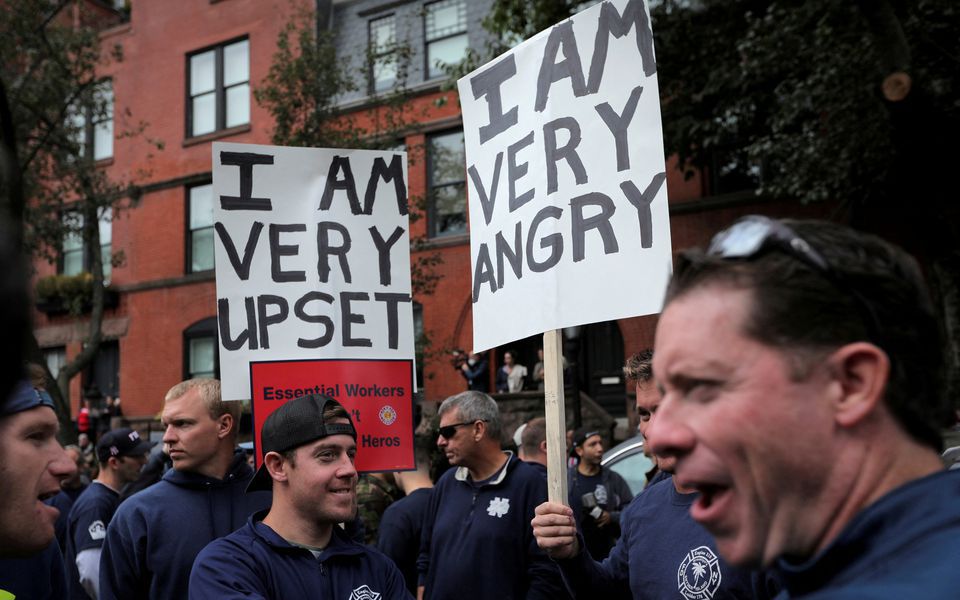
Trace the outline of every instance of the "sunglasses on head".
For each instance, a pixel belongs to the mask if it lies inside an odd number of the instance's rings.
[[[446,439],[452,438],[456,433],[457,428],[468,425],[472,425],[478,421],[482,421],[486,422],[486,420],[480,419],[476,419],[476,420],[452,424],[440,427],[438,431],[440,436],[444,437]]]
[[[843,278],[836,270],[831,268],[824,256],[788,226],[779,221],[758,215],[751,215],[741,219],[727,229],[720,232],[713,237],[707,251],[707,255],[728,259],[740,259],[747,260],[757,257],[765,250],[772,249],[777,250],[803,263],[832,283],[835,287],[849,294],[856,302],[871,337],[878,338],[880,329],[877,317],[867,300]]]

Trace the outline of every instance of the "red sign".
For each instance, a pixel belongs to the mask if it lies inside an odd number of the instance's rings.
[[[413,362],[409,360],[316,359],[308,360],[251,362],[250,372],[257,465],[260,463],[260,433],[266,417],[287,401],[311,393],[324,394],[338,401],[349,411],[358,435],[356,465],[361,472],[408,470],[415,468],[413,424]]]

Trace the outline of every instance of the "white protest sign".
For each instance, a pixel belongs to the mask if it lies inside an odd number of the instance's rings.
[[[531,38],[458,82],[463,113],[470,215],[474,352],[554,329],[659,312],[671,268],[671,247],[657,76],[649,14],[643,0],[612,0],[595,6]]]
[[[407,156],[402,152],[295,148],[225,143],[213,144],[213,179],[216,277],[223,400],[285,401],[319,381],[326,387],[316,388],[350,406],[350,399],[391,398],[395,406],[374,406],[388,426],[397,414],[411,411],[410,384],[414,354],[406,180]],[[400,379],[405,379],[404,390],[363,377],[364,365],[403,360]],[[264,366],[264,376],[274,378],[269,386],[250,389],[256,363]],[[322,370],[336,363],[338,374]],[[288,362],[292,370],[275,369]],[[341,359],[321,364],[316,359]]]

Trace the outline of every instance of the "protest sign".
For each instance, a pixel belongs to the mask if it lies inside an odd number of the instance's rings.
[[[643,0],[612,0],[595,6],[535,36],[458,81],[463,113],[470,209],[474,351],[480,351],[541,332],[576,325],[659,312],[671,267],[671,249],[657,78],[649,16]]]
[[[213,179],[216,271],[222,395],[224,400],[251,400],[258,446],[260,426],[269,414],[286,401],[306,393],[322,393],[337,399],[352,415],[358,431],[357,467],[361,470],[393,470],[413,467],[413,337],[405,153],[299,148],[219,143],[213,145]]]

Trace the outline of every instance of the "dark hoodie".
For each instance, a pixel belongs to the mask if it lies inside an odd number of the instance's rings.
[[[245,598],[258,598],[272,600],[290,600],[311,598],[352,599],[412,600],[400,573],[388,558],[373,548],[353,541],[340,527],[334,526],[329,544],[315,557],[310,550],[289,544],[261,520],[267,515],[265,511],[250,518],[244,527],[224,538],[211,543],[200,554],[196,560],[190,580],[190,599],[231,600]]]
[[[246,494],[245,489],[253,474],[242,451],[236,454],[225,478],[221,480],[190,472],[169,470],[160,482],[131,497],[121,504],[109,525],[101,556],[100,585],[100,600],[126,600],[134,598],[156,600],[181,600],[187,597],[190,572],[195,557],[208,543],[241,528],[252,513],[270,507],[272,493],[268,491]]]

